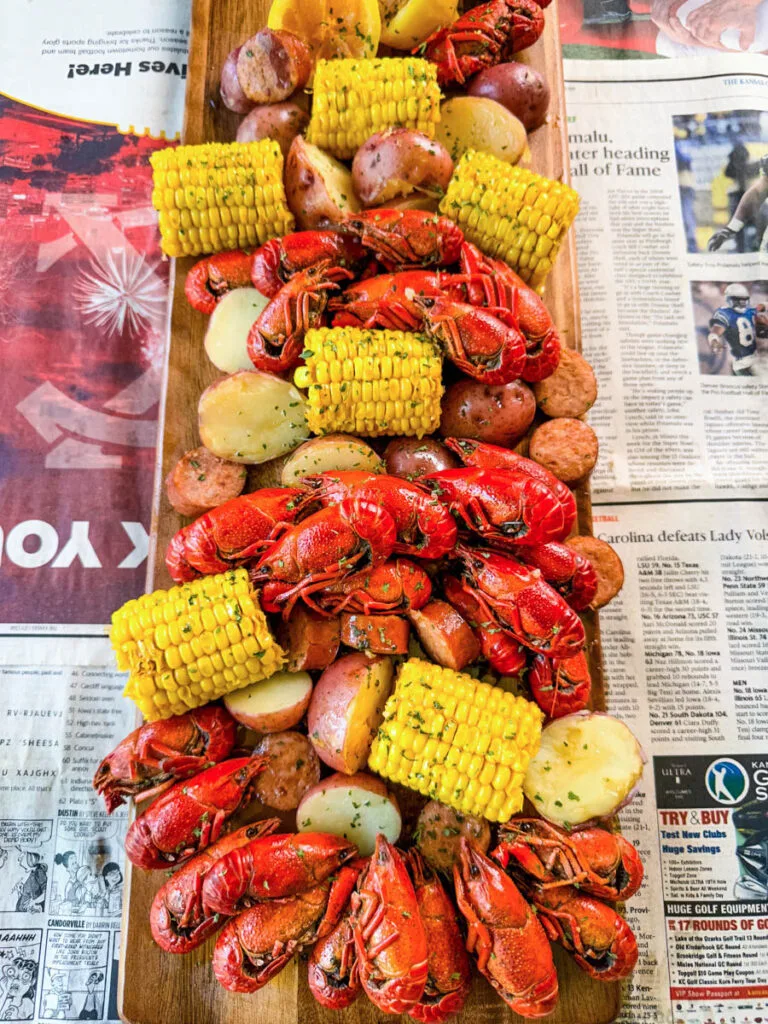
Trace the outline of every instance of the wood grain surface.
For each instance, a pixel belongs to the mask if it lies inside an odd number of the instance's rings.
[[[123,919],[118,1000],[120,1017],[131,1024],[326,1024],[364,1024],[393,1019],[380,1013],[363,996],[347,1011],[326,1011],[315,1002],[307,987],[305,961],[295,961],[261,991],[249,996],[228,993],[216,983],[209,963],[214,940],[184,957],[165,954],[152,942],[147,918],[154,894],[165,879],[163,872],[145,873],[126,866],[126,902]],[[191,309],[184,296],[184,279],[192,260],[177,260],[172,282],[171,334],[164,394],[150,552],[149,589],[171,585],[162,557],[169,539],[185,521],[170,508],[164,494],[163,479],[183,452],[198,445],[196,405],[203,389],[220,375],[203,354],[203,340],[207,318]],[[240,118],[223,107],[218,98],[219,71],[228,51],[265,24],[270,0],[194,0],[183,142],[233,141]],[[519,57],[542,71],[552,87],[549,122],[529,136],[530,156],[523,161],[542,174],[557,179],[568,178],[568,156],[557,4],[555,0],[546,11],[546,31],[537,44]],[[560,948],[554,950],[560,982],[560,1001],[548,1024],[607,1024],[617,1016],[621,1000],[619,983],[603,984],[587,977]],[[545,298],[564,342],[570,347],[580,349],[580,323],[576,261],[571,232],[549,278]],[[461,1024],[511,1024],[522,1019],[509,1010],[483,979],[476,976],[469,1002],[457,1021]],[[604,709],[604,690],[597,615],[586,616],[595,709]],[[580,534],[591,532],[591,508],[588,486],[577,489]],[[411,825],[421,797],[399,790],[406,823]],[[250,818],[266,815],[257,805]]]

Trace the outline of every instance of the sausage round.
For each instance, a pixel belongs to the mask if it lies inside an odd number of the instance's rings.
[[[407,620],[396,615],[370,615],[354,613],[341,613],[341,642],[355,649],[376,654],[408,654],[410,627]]]
[[[253,102],[246,96],[241,87],[237,75],[237,60],[242,47],[240,46],[232,50],[228,55],[222,67],[220,78],[220,94],[223,104],[231,111],[241,114],[247,114],[254,106]]]
[[[460,671],[480,656],[480,644],[470,626],[457,610],[445,601],[434,599],[419,610],[411,610],[407,616],[417,632],[420,643],[429,657],[440,665],[454,670]]]
[[[287,731],[266,735],[254,750],[255,754],[270,758],[267,767],[257,778],[255,794],[259,801],[269,807],[282,811],[295,810],[303,796],[320,778],[320,762],[309,740],[305,735],[292,731]]]
[[[305,85],[312,70],[311,54],[308,46],[296,36],[289,32],[264,28],[242,44],[237,61],[237,76],[243,92],[253,103],[270,104],[285,100],[297,89]]]
[[[590,536],[574,536],[565,543],[584,557],[592,564],[598,579],[597,591],[590,605],[593,608],[601,608],[614,598],[622,588],[624,581],[624,570],[622,561],[611,545],[601,539]]]
[[[325,669],[335,660],[341,641],[340,618],[323,616],[298,602],[287,621],[278,626],[278,640],[287,653],[288,659],[286,667],[290,672]]]
[[[581,420],[570,418],[558,418],[542,423],[532,434],[529,445],[529,457],[551,471],[557,478],[566,483],[573,483],[581,480],[590,474],[596,463],[599,449],[597,437],[591,427]]]
[[[213,508],[240,495],[243,490],[246,479],[246,466],[220,458],[202,446],[185,453],[170,472],[166,480],[166,491],[169,502],[180,515],[196,517]]]
[[[563,348],[557,369],[549,377],[532,385],[538,407],[546,416],[554,418],[562,417],[577,418],[583,416],[593,405],[597,397],[597,382],[592,368],[581,354],[571,349]]]
[[[460,839],[467,836],[484,854],[490,845],[491,831],[487,821],[472,816],[460,814],[448,806],[433,800],[425,804],[419,816],[414,836],[417,847],[433,868],[450,876],[454,865],[458,862]]]

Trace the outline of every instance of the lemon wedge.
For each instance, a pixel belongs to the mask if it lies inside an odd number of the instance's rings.
[[[330,59],[345,58],[370,58],[376,55],[381,33],[381,20],[377,0],[303,0],[299,3],[294,0],[273,0],[268,17],[268,28],[275,30],[288,30],[303,40],[311,47],[314,62],[322,58]]]
[[[390,0],[379,0],[380,11],[382,18],[381,42],[395,49],[409,51],[423,42],[434,32],[441,27],[449,25],[457,18],[457,0],[409,0],[395,7]]]

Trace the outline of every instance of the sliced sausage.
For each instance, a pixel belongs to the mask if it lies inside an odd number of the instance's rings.
[[[196,517],[213,508],[240,495],[245,485],[247,468],[243,465],[220,458],[202,446],[185,453],[168,475],[166,482],[166,491],[169,502],[180,515]]]
[[[335,660],[340,644],[340,621],[338,617],[327,618],[301,604],[296,604],[287,623],[281,623],[278,632],[278,640],[287,653],[288,658],[286,669],[291,672],[323,669],[329,666]]]
[[[419,816],[414,836],[414,840],[419,850],[433,868],[451,876],[454,864],[458,862],[460,838],[467,837],[485,853],[490,845],[491,831],[487,821],[471,816],[462,814],[443,804],[433,800],[425,804]]]
[[[480,644],[471,627],[458,611],[445,601],[437,599],[431,601],[420,610],[411,610],[408,615],[410,621],[416,630],[421,644],[428,656],[440,665],[457,671],[461,670],[480,656]]]
[[[566,483],[574,483],[588,476],[596,464],[599,449],[597,437],[591,427],[581,420],[570,418],[558,418],[542,423],[532,434],[529,445],[529,457],[551,471],[557,478]]]
[[[309,740],[305,735],[292,731],[285,731],[264,736],[253,753],[269,757],[269,762],[265,770],[258,776],[255,792],[257,799],[268,807],[283,811],[296,809],[303,795],[320,780],[320,762]]]
[[[264,28],[245,42],[241,47],[237,62],[237,76],[244,94],[255,103],[262,104],[276,103],[286,99],[297,89],[305,85],[310,75],[312,66],[310,49],[304,42],[290,32]]]
[[[230,110],[239,114],[246,114],[254,108],[254,103],[246,96],[240,85],[237,73],[237,62],[241,48],[241,45],[232,50],[228,55],[222,67],[220,79],[220,94],[223,104]]]
[[[584,415],[593,405],[597,397],[597,383],[593,369],[580,353],[573,350],[563,348],[557,369],[547,379],[532,384],[538,407],[546,416],[554,418],[563,417],[578,418]]]
[[[408,621],[396,615],[370,615],[351,613],[343,613],[341,617],[341,642],[357,650],[366,651],[376,654],[408,654],[410,628]]]
[[[611,545],[601,539],[590,536],[576,536],[569,539],[566,543],[589,561],[595,570],[598,581],[597,591],[589,607],[596,608],[603,607],[618,594],[624,584],[624,570],[622,561]]]

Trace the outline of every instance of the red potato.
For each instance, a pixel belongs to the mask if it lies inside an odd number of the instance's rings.
[[[481,652],[479,642],[470,626],[459,613],[445,601],[434,599],[420,610],[409,612],[408,618],[416,630],[420,643],[431,660],[444,667],[459,671],[478,658]]]
[[[391,128],[374,134],[357,150],[352,165],[352,177],[355,190],[364,206],[382,205],[397,197],[404,197],[415,191],[435,195],[443,195],[453,172],[453,161],[445,147],[417,130],[405,128]]]
[[[287,99],[292,93],[306,84],[312,71],[311,51],[306,43],[290,32],[265,28],[249,38],[241,47],[237,59],[237,76],[244,95],[255,103],[262,104],[276,103]]]
[[[396,438],[389,442],[383,456],[387,473],[409,480],[417,480],[424,475],[442,470],[460,467],[460,462],[449,449],[438,441],[427,438],[422,439],[410,438]]]
[[[308,709],[307,726],[309,737],[321,760],[333,769],[350,775],[356,772],[366,764],[371,743],[381,721],[384,705],[393,686],[393,665],[390,658],[382,656],[372,658],[361,652],[341,657],[324,671],[317,683]]]
[[[278,142],[284,157],[287,157],[291,145],[295,137],[305,130],[309,121],[309,115],[293,102],[281,102],[272,104],[255,106],[241,122],[236,135],[236,141],[243,143],[257,141],[267,138],[273,139]]]
[[[280,811],[288,811],[296,808],[308,790],[320,780],[320,762],[311,744],[305,735],[290,730],[265,736],[254,749],[254,755],[264,756],[268,758],[267,768],[258,776],[254,795],[262,804]]]
[[[472,79],[467,92],[471,96],[488,98],[501,104],[522,122],[528,133],[543,124],[546,118],[550,100],[550,90],[547,81],[539,71],[526,64],[518,62],[508,62],[484,69]]]
[[[284,179],[287,202],[296,219],[298,230],[313,230],[343,221],[348,213],[360,212],[360,205],[354,190],[351,173],[342,163],[298,135],[292,142],[285,164]]]
[[[242,46],[238,46],[229,53],[222,67],[220,79],[220,96],[223,103],[229,110],[241,114],[246,114],[254,107],[254,102],[248,98],[242,89],[237,74],[237,62]]]
[[[345,645],[361,651],[368,651],[375,654],[384,654],[395,655],[408,653],[410,630],[409,623],[398,615],[369,615],[354,613],[343,613],[341,617],[341,640]]]
[[[377,833],[381,833],[392,843],[396,843],[402,828],[402,820],[397,801],[380,778],[363,772],[350,775],[336,773],[321,781],[305,794],[296,812],[297,831],[318,831],[345,837],[357,846],[362,857],[373,853]]]
[[[305,672],[292,672],[279,671],[269,678],[232,692],[225,697],[225,704],[232,717],[245,726],[258,732],[274,733],[289,729],[300,722],[308,707],[312,693],[312,678]]]
[[[442,402],[442,414],[439,430],[442,436],[470,438],[498,445],[511,447],[526,433],[532,422],[536,411],[536,403],[532,390],[520,380],[503,385],[491,386],[475,380],[463,379],[452,384],[446,389]]]
[[[287,670],[293,672],[324,669],[332,664],[337,655],[341,640],[339,617],[325,617],[300,603],[295,606],[287,622],[281,622],[278,628],[278,641],[287,654]]]
[[[244,488],[247,472],[244,466],[218,457],[204,447],[199,447],[185,453],[171,471],[166,479],[166,492],[170,504],[180,515],[196,517],[213,508],[240,495]]]

